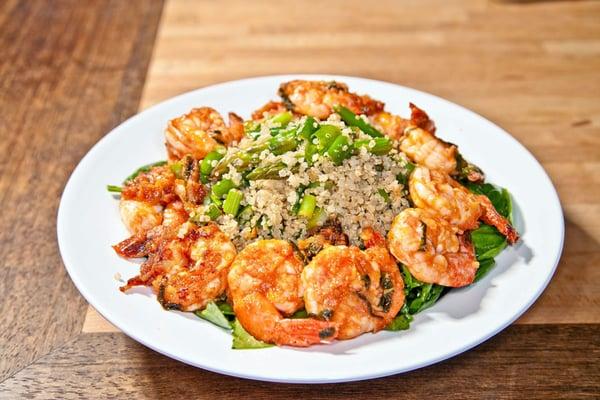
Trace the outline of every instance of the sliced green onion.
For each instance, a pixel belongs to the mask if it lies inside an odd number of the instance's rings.
[[[107,189],[109,192],[116,193],[121,193],[122,191],[122,187],[114,185],[107,185]]]
[[[310,219],[312,216],[316,206],[316,197],[313,195],[305,194],[300,204],[298,211],[298,215]]]
[[[390,197],[388,193],[383,189],[378,189],[377,193],[381,196],[386,203],[390,203]]]
[[[235,185],[232,180],[228,179],[224,179],[214,184],[212,187],[211,193],[215,195],[218,198],[223,198],[229,191],[235,187]]]
[[[229,191],[225,200],[223,203],[223,211],[228,214],[236,216],[239,209],[241,200],[243,199],[243,193],[236,189],[233,189]]]
[[[372,138],[374,139],[363,140],[359,140],[353,143],[354,149],[358,151],[361,147],[365,147],[370,153],[377,155],[384,155],[388,153],[392,150],[393,145],[392,141],[388,138]]]
[[[337,165],[341,165],[344,160],[350,158],[352,154],[352,147],[347,137],[343,135],[339,135],[333,142],[327,150],[327,154],[333,162]]]
[[[373,137],[383,137],[384,135],[378,130],[359,117],[350,110],[343,106],[339,105],[334,107],[334,109],[340,116],[345,123],[350,126],[356,126],[366,134]]]
[[[319,152],[324,153],[331,145],[338,136],[341,135],[341,131],[338,127],[331,125],[321,125],[318,130],[314,132],[314,136],[317,142],[316,144]]]

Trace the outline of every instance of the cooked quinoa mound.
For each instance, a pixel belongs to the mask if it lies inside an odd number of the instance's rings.
[[[409,205],[407,191],[403,184],[407,171],[407,158],[397,150],[397,143],[393,143],[393,148],[383,155],[373,154],[370,150],[375,144],[371,137],[355,128],[346,126],[337,114],[332,114],[327,121],[317,121],[321,125],[334,125],[351,141],[370,141],[367,146],[354,150],[352,156],[337,164],[326,154],[313,154],[311,166],[306,160],[306,142],[301,143],[293,150],[277,155],[266,149],[257,155],[259,160],[253,169],[279,167],[266,178],[249,180],[239,162],[230,163],[220,179],[230,179],[243,195],[240,205],[240,211],[236,216],[224,213],[213,220],[230,236],[239,250],[255,240],[274,238],[296,241],[307,237],[329,220],[337,219],[352,245],[360,245],[360,233],[363,228],[371,227],[385,236],[394,217]],[[272,130],[278,128],[278,124],[265,122],[254,136],[246,138],[236,145],[227,148],[224,158],[233,157],[256,143],[268,140],[273,136]],[[312,195],[316,201],[314,209],[310,218],[298,214],[298,208],[305,195]],[[209,221],[209,217],[198,210],[199,221]],[[305,122],[306,116],[293,122],[300,125]]]

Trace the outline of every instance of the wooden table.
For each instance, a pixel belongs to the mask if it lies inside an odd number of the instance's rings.
[[[318,2],[280,1],[276,2],[108,1],[27,2],[7,0],[0,3],[0,136],[0,294],[0,398],[194,397],[311,398],[599,398],[600,390],[600,2],[570,2],[502,1]],[[272,384],[235,379],[192,368],[162,356],[134,342],[99,317],[79,295],[63,268],[56,244],[55,219],[60,195],[68,176],[82,156],[104,134],[137,111],[176,94],[213,83],[250,76],[295,72],[336,73],[386,80],[431,92],[475,110],[508,130],[538,158],[553,179],[564,207],[567,231],[564,254],[553,281],[538,302],[517,323],[479,347],[444,363],[410,373],[366,382],[318,386]]]

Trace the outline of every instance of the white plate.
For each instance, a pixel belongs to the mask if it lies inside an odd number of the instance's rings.
[[[240,377],[279,382],[318,383],[360,380],[395,374],[427,366],[466,351],[501,331],[530,307],[547,285],[556,267],[562,250],[564,229],[562,210],[554,187],[543,169],[530,153],[506,132],[489,121],[459,106],[432,95],[390,83],[343,76],[305,76],[272,76],[229,82],[189,92],[159,104],[131,118],[110,132],[91,149],[74,171],[64,190],[59,210],[57,226],[59,246],[66,268],[75,284],[86,300],[108,320],[132,338],[161,353],[186,363],[212,371]],[[115,275],[120,274],[124,280],[137,274],[139,266],[120,258],[109,247],[128,236],[118,214],[118,202],[105,190],[106,184],[117,184],[140,165],[167,158],[163,143],[163,131],[168,120],[199,106],[211,106],[223,113],[233,111],[245,117],[268,100],[275,99],[278,84],[295,78],[337,80],[347,83],[353,91],[370,95],[385,102],[391,112],[407,116],[409,100],[423,108],[436,122],[440,137],[459,145],[462,153],[486,172],[489,181],[508,188],[514,197],[516,226],[523,238],[517,246],[506,250],[497,259],[497,265],[487,277],[471,287],[451,291],[432,308],[417,315],[409,331],[366,334],[356,339],[302,349],[278,347],[261,350],[232,350],[230,334],[190,314],[164,311],[148,289],[137,289],[128,294],[121,293]]]

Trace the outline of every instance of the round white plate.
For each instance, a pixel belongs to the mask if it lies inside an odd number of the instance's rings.
[[[552,278],[562,250],[564,229],[562,210],[554,187],[541,166],[528,151],[506,132],[489,121],[457,105],[432,95],[390,83],[344,76],[299,75],[262,77],[229,82],[196,90],[165,101],[129,119],[109,133],[90,150],[74,171],[64,190],[59,209],[57,226],[59,247],[68,273],[85,299],[109,321],[135,340],[167,356],[204,369],[240,377],[277,382],[318,383],[360,380],[395,374],[427,366],[466,351],[501,331],[532,305]],[[212,106],[222,113],[233,111],[247,118],[251,112],[275,96],[280,82],[298,78],[336,80],[347,83],[353,91],[370,95],[385,102],[391,112],[407,116],[409,100],[424,109],[436,123],[439,136],[458,145],[465,156],[484,170],[489,181],[509,189],[514,198],[516,226],[523,238],[517,246],[505,250],[497,259],[497,265],[484,279],[470,287],[451,291],[433,307],[417,315],[409,331],[366,334],[356,339],[302,349],[284,347],[259,350],[232,350],[230,334],[191,314],[163,310],[147,288],[136,289],[127,294],[120,293],[115,275],[127,279],[137,274],[138,265],[119,258],[110,247],[128,236],[119,218],[118,203],[105,189],[107,184],[118,184],[137,167],[166,158],[162,135],[167,121],[198,106]]]

